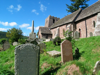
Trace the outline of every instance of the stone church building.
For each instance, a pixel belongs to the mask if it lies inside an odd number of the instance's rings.
[[[48,19],[47,17],[45,21],[45,26],[43,27],[39,27],[38,36],[38,38],[44,38],[48,39],[52,38],[54,39],[56,34],[62,39],[64,38],[63,31],[64,31],[68,30],[73,31],[72,35],[74,38],[74,33],[76,30],[79,34],[79,38],[84,38],[92,36],[94,36],[94,34],[96,26],[98,15],[99,12],[100,14],[100,0],[98,1],[92,5],[88,7],[83,10],[81,8],[78,10],[69,15],[68,15],[61,19],[56,17],[52,16],[49,15]],[[100,16],[98,20],[99,22],[100,20]],[[57,33],[58,30],[58,35]]]

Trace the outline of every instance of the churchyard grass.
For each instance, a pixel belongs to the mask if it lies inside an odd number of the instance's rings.
[[[40,63],[39,67],[40,65],[39,74],[42,75],[65,75],[67,74],[68,66],[71,66],[73,64],[77,65],[78,67],[79,65],[80,71],[82,74],[83,75],[92,75],[92,72],[96,62],[99,61],[100,61],[100,36],[94,36],[92,37],[79,39],[79,40],[75,42],[75,46],[76,46],[74,49],[73,47],[73,57],[75,53],[75,50],[77,46],[79,49],[80,57],[76,59],[75,60],[75,57],[73,61],[70,61],[65,63],[61,63],[61,56],[56,57],[52,57],[45,52],[45,53],[40,54]],[[11,47],[5,51],[1,51],[0,54],[0,73],[3,73],[1,74],[0,75],[4,75],[3,74],[6,75],[7,73],[7,72],[11,74],[9,75],[14,75],[15,71],[14,73],[14,60],[15,56],[14,54],[15,46],[10,45],[12,46]],[[46,46],[46,51],[50,51],[55,50],[60,51],[60,46],[54,46],[52,42],[51,41],[49,42],[45,42]],[[47,64],[46,66],[42,64],[46,63]],[[96,75],[100,75],[100,71],[99,73]],[[5,71],[5,74],[4,73]]]

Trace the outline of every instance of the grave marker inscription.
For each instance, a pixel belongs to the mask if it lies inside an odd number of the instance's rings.
[[[20,45],[15,48],[15,75],[39,75],[39,56],[40,58],[39,54],[40,56],[39,51],[39,47],[33,44],[27,43],[29,44],[24,44]]]

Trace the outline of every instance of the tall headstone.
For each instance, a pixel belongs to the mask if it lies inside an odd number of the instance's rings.
[[[96,26],[95,27],[94,36],[96,36],[100,35],[100,13],[98,13],[97,18]]]
[[[40,56],[39,52],[40,54],[39,50],[40,51],[38,46],[37,45],[28,43],[29,44],[24,44],[20,45],[15,48],[15,75],[39,75],[39,61]]]
[[[10,46],[10,45],[8,41],[5,41],[3,45],[3,50],[5,50],[11,47]]]
[[[74,33],[74,39],[79,39],[79,33],[80,32],[76,31]]]
[[[64,40],[61,44],[61,60],[63,63],[73,60],[72,47],[72,45],[70,41],[66,40]]]
[[[36,34],[34,32],[34,21],[32,21],[32,31],[29,36],[29,39],[35,40],[36,38]]]

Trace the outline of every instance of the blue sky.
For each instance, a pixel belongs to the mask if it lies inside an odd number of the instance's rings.
[[[14,28],[12,27],[19,28],[23,31],[23,35],[28,36],[29,36],[30,31],[31,33],[32,20],[34,20],[34,32],[37,33],[38,31],[39,26],[44,26],[45,24],[45,20],[49,15],[57,17],[61,19],[62,18],[69,14],[71,14],[66,11],[66,8],[67,10],[66,4],[70,5],[71,3],[71,1],[69,0],[0,0],[0,31],[5,31],[5,32],[9,29]],[[86,3],[90,5],[89,6],[93,4],[99,0],[91,0]]]

